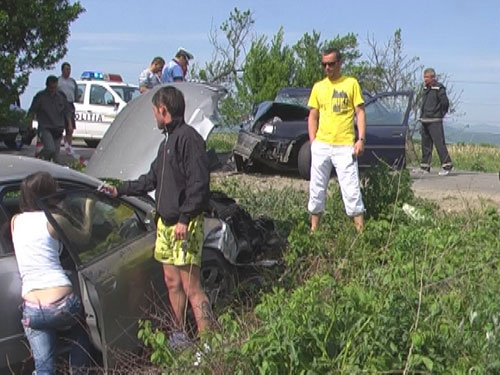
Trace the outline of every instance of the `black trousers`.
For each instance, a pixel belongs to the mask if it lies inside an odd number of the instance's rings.
[[[422,158],[421,167],[425,169],[430,169],[432,157],[433,145],[435,145],[441,164],[444,169],[452,169],[452,162],[447,149],[444,137],[443,123],[440,121],[438,122],[426,123],[422,123],[421,135],[422,151]]]

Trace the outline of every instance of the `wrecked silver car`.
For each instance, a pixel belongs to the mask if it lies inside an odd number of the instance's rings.
[[[150,196],[112,198],[95,190],[103,182],[94,176],[118,179],[135,178],[148,169],[162,137],[156,126],[151,109],[153,90],[133,101],[121,112],[100,144],[96,153],[91,159],[86,174],[33,158],[0,154],[0,277],[2,281],[0,313],[3,318],[0,328],[0,373],[8,373],[10,368],[15,374],[30,367],[30,354],[21,323],[21,282],[12,245],[9,223],[13,215],[19,212],[20,183],[25,177],[37,171],[48,171],[58,182],[61,191],[49,198],[57,200],[57,207],[41,202],[48,220],[53,224],[64,244],[61,261],[74,286],[74,290],[83,302],[86,320],[98,362],[106,369],[115,367],[116,353],[125,350],[135,351],[138,347],[137,334],[138,320],[145,317],[158,300],[167,301],[167,292],[163,280],[162,266],[152,257],[155,241],[154,201]],[[234,285],[235,268],[258,263],[257,252],[268,239],[266,235],[274,230],[271,220],[253,220],[235,201],[223,194],[214,192],[205,219],[205,236],[202,255],[201,281],[212,302],[229,293]],[[224,90],[201,84],[178,84],[186,97],[188,121],[207,137],[214,125],[217,102]],[[81,243],[67,235],[62,226],[58,225],[54,209],[72,219],[76,225],[84,220],[83,203],[88,199],[93,200],[95,209],[90,219],[92,236],[89,242]]]
[[[260,103],[255,112],[253,119],[247,127],[240,130],[237,143],[234,148],[233,153],[237,171],[253,171],[258,170],[263,166],[269,167],[276,170],[298,172],[301,177],[309,180],[310,174],[311,157],[307,123],[309,109],[306,105],[311,89],[299,88],[287,88],[280,91],[275,101],[268,101]],[[370,166],[382,161],[398,169],[405,167],[405,143],[409,117],[413,95],[413,92],[396,92],[394,93],[383,93],[373,96],[364,92],[366,119],[366,138],[365,151],[358,161],[361,168]]]

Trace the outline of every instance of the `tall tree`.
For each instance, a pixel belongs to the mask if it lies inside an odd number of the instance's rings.
[[[254,40],[248,53],[245,60],[242,77],[237,82],[238,93],[242,100],[248,103],[255,103],[273,99],[279,89],[290,84],[293,72],[293,68],[295,61],[291,47],[283,44],[284,34],[283,28],[280,28],[269,44],[267,36],[262,36]]]
[[[28,83],[30,73],[34,69],[49,69],[67,53],[66,45],[69,34],[69,26],[84,10],[78,1],[72,4],[67,0],[2,0],[0,4],[0,116],[0,126],[9,114],[8,107],[19,95],[23,93]]]

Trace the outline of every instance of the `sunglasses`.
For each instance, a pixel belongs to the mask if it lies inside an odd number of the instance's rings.
[[[331,68],[335,66],[338,62],[339,61],[335,61],[331,62],[322,62],[321,64],[323,68],[327,67],[327,66]]]

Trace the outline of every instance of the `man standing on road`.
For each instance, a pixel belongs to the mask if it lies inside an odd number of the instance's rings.
[[[102,189],[114,197],[121,195],[142,195],[155,189],[156,208],[159,215],[157,226],[157,236],[154,254],[155,258],[163,264],[164,277],[178,330],[171,335],[169,341],[173,348],[187,344],[187,337],[183,331],[185,310],[188,300],[191,305],[199,332],[206,330],[211,324],[211,311],[208,299],[201,286],[200,277],[201,255],[204,233],[204,217],[203,212],[207,209],[209,200],[209,173],[208,160],[203,139],[195,130],[184,122],[185,101],[182,93],[173,86],[159,88],[153,97],[153,111],[159,128],[165,135],[165,139],[160,145],[157,156],[151,165],[150,171],[134,181],[126,181],[117,188],[107,185]]]
[[[70,77],[71,71],[71,66],[68,62],[64,62],[61,67],[62,74],[58,79],[58,90],[62,92],[65,96],[69,106],[70,110],[70,121],[66,123],[65,130],[65,148],[66,154],[70,155],[74,154],[72,147],[72,135],[76,126],[75,116],[76,114],[74,102],[78,100],[78,87],[76,81]]]
[[[423,91],[421,113],[421,121],[422,127],[421,131],[422,159],[420,167],[416,172],[425,173],[430,172],[433,144],[435,144],[441,163],[442,169],[438,174],[442,176],[448,175],[453,168],[453,165],[446,146],[445,142],[443,126],[443,118],[448,111],[449,107],[449,101],[447,96],[445,87],[440,83],[436,81],[436,75],[435,70],[431,68],[427,68],[424,72],[424,82],[425,86]]]
[[[139,89],[142,94],[157,85],[159,85],[162,83],[161,78],[161,73],[163,69],[165,64],[165,60],[161,57],[155,57],[148,68],[141,72],[139,76]]]
[[[58,162],[61,138],[65,128],[66,123],[70,122],[71,110],[64,94],[58,90],[58,78],[52,75],[47,77],[46,82],[46,89],[39,92],[35,95],[28,113],[32,119],[34,115],[38,123],[38,132],[42,140],[43,148],[39,154],[39,157],[48,160],[53,159]]]
[[[179,48],[174,58],[168,63],[167,63],[163,69],[162,76],[162,83],[180,82],[184,81],[186,76],[189,63],[189,61],[195,57],[184,48],[180,47]]]
[[[325,208],[326,192],[331,173],[332,167],[335,167],[344,204],[347,215],[353,218],[357,230],[362,231],[364,223],[363,215],[365,210],[360,190],[357,157],[363,154],[366,130],[364,102],[360,86],[355,78],[343,76],[341,72],[342,60],[341,54],[337,49],[329,48],[324,51],[321,59],[326,77],[314,85],[307,105],[311,108],[308,120],[308,130],[311,147],[311,169],[310,194],[308,208],[311,214],[311,232],[318,228],[322,214]],[[354,122],[354,114],[357,119],[358,137],[355,141]]]

